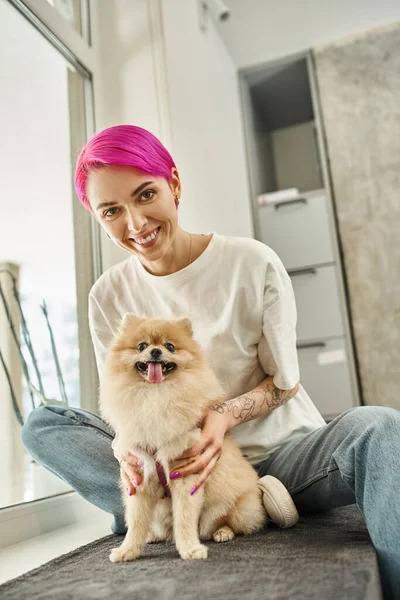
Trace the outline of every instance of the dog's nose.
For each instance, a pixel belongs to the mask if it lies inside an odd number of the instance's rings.
[[[158,359],[161,355],[162,354],[162,350],[158,348],[153,348],[150,353],[151,355],[154,359]]]

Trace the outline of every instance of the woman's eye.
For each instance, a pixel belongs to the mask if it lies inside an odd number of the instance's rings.
[[[144,342],[140,343],[137,347],[138,352],[143,352],[148,346],[148,344]]]
[[[152,198],[155,193],[153,190],[147,190],[143,192],[140,197],[143,200],[148,200],[152,199]]]
[[[171,343],[167,343],[166,342],[165,347],[168,351],[172,353],[175,352],[175,348],[173,344]]]
[[[103,217],[108,218],[109,218],[115,215],[117,213],[112,211],[117,211],[120,209],[116,208],[110,208],[103,212]]]

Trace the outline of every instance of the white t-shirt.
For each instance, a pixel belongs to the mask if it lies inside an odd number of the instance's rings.
[[[193,326],[194,335],[205,351],[209,362],[231,399],[253,389],[268,375],[274,376],[274,384],[281,389],[292,389],[300,379],[296,345],[297,312],[291,280],[281,260],[270,247],[254,239],[222,236],[214,233],[206,249],[192,264],[177,272],[166,276],[155,276],[146,271],[137,257],[133,255],[108,269],[93,286],[89,296],[89,321],[99,374],[101,379],[106,350],[125,313],[130,312],[139,317],[171,319],[189,317]],[[270,414],[236,426],[230,432],[249,462],[254,465],[266,459],[286,441],[325,425],[324,419],[300,383],[298,393],[285,404],[273,410]]]

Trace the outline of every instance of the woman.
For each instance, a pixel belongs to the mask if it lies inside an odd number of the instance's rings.
[[[178,224],[177,211],[181,194],[179,174],[171,157],[159,140],[143,129],[131,126],[115,126],[98,133],[86,145],[78,158],[75,181],[79,199],[116,245],[128,251],[128,258],[105,272],[93,286],[89,300],[89,321],[100,378],[106,349],[126,311],[148,318],[190,318],[197,338],[205,350],[211,364],[228,391],[229,400],[205,414],[200,443],[182,455],[186,457],[202,454],[196,461],[171,475],[175,477],[198,473],[197,488],[201,486],[219,458],[224,435],[228,430],[239,444],[244,455],[263,478],[267,475],[279,478],[288,489],[299,512],[311,512],[356,503],[363,512],[370,535],[377,550],[386,598],[400,598],[400,550],[399,546],[400,508],[400,477],[397,464],[400,453],[400,414],[397,410],[381,407],[358,407],[346,411],[327,425],[300,383],[296,346],[296,306],[290,279],[281,261],[272,249],[256,240],[186,232]],[[126,532],[117,482],[120,473],[111,448],[114,432],[97,416],[83,410],[50,406],[32,412],[22,431],[22,441],[34,458],[65,480],[85,498],[114,515],[113,532]],[[121,475],[131,495],[142,480],[135,471],[136,459],[131,455],[118,456]],[[263,496],[275,523],[284,526],[283,510],[272,511],[281,501],[280,489],[272,487]],[[283,497],[283,508],[289,506],[287,497]]]

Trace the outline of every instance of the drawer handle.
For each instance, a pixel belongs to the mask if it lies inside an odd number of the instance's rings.
[[[305,198],[297,198],[299,199],[295,199],[284,201],[274,203],[274,206],[275,210],[276,210],[283,206],[300,202],[301,203],[307,204],[307,199]]]
[[[326,347],[327,344],[324,342],[314,342],[312,343],[298,344],[297,347],[297,349],[311,348],[318,347]]]
[[[299,275],[310,274],[315,274],[317,273],[317,269],[315,268],[306,268],[302,269],[299,269],[291,271],[288,271],[289,276],[291,277]]]

